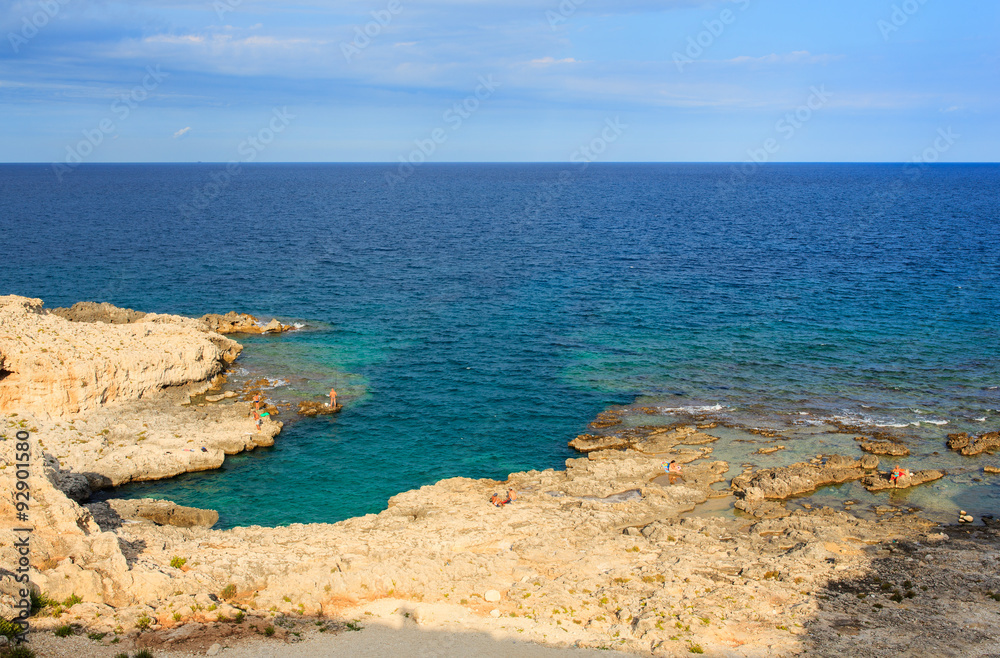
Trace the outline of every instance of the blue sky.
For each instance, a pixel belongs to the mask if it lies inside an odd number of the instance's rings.
[[[582,157],[598,161],[741,161],[756,157],[774,161],[997,161],[1000,150],[1000,4],[993,0],[700,1],[696,0],[430,0],[0,0],[0,162],[61,162],[76,155],[86,162],[173,162],[245,160],[251,152],[256,161],[396,161],[422,147],[429,161],[566,161]]]

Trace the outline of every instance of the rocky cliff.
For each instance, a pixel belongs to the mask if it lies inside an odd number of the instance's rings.
[[[25,411],[42,416],[61,416],[92,411],[114,402],[139,399],[164,388],[208,380],[236,358],[241,349],[239,344],[216,333],[203,331],[198,321],[178,316],[147,314],[132,323],[74,322],[43,310],[41,300],[14,296],[0,297],[0,413]]]

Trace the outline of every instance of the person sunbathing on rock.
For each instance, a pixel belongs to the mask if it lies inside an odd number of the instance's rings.
[[[902,477],[906,477],[908,474],[906,470],[897,465],[898,466],[894,467],[890,474],[889,480],[891,484],[896,484],[898,479]]]
[[[508,489],[507,495],[507,499],[502,499],[499,493],[494,493],[491,497],[490,501],[494,506],[498,507],[502,507],[512,502],[516,499],[516,494],[512,489]]]

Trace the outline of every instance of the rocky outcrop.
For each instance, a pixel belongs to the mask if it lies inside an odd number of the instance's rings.
[[[104,503],[95,503],[86,506],[101,527],[119,527],[122,521],[146,520],[161,526],[166,525],[184,528],[197,527],[211,527],[218,522],[219,516],[217,511],[181,506],[166,500],[144,499],[111,499]]]
[[[901,444],[889,441],[872,441],[866,440],[859,443],[859,448],[863,451],[875,455],[904,457],[910,455],[909,449],[905,446]]]
[[[178,316],[146,315],[131,324],[112,324],[70,321],[56,314],[43,312],[41,300],[14,296],[0,297],[0,413],[25,411],[42,416],[60,416],[90,411],[111,403],[142,398],[166,388],[207,380],[217,374],[239,354],[240,345],[220,335],[201,331],[196,321]]]
[[[679,445],[701,445],[717,441],[718,438],[702,432],[691,426],[680,427],[638,427],[607,435],[598,435],[586,434],[578,436],[568,443],[570,447],[580,452],[587,453],[604,450],[619,450],[632,449],[649,454],[659,454],[669,452]]]
[[[271,319],[268,323],[262,323],[252,315],[232,311],[223,315],[217,314],[207,314],[201,317],[200,321],[211,331],[222,334],[245,333],[249,334],[278,333],[296,329],[291,325],[284,325],[275,319]]]
[[[884,473],[880,472],[876,474],[867,476],[861,479],[861,483],[868,491],[875,492],[890,489],[904,489],[940,479],[945,476],[943,472],[935,470],[907,471],[907,475],[902,476],[893,481],[888,472]]]
[[[978,437],[971,437],[967,433],[963,432],[948,435],[947,447],[965,456],[973,456],[985,453],[993,453],[1000,449],[1000,432],[991,432],[983,434]]]
[[[868,454],[857,461],[840,455],[834,455],[824,458],[783,467],[764,469],[732,478],[732,489],[738,499],[735,504],[736,508],[758,516],[774,516],[779,508],[772,504],[766,504],[768,500],[780,500],[813,491],[822,486],[841,483],[861,479],[877,468],[879,461],[877,457]]]
[[[307,417],[314,417],[320,415],[332,415],[340,412],[344,407],[339,404],[334,407],[330,407],[328,403],[315,402],[309,401],[304,401],[299,403],[298,408],[298,414]]]
[[[146,313],[126,308],[120,308],[106,302],[99,303],[95,302],[79,302],[68,308],[55,308],[50,310],[51,313],[70,321],[77,322],[101,322],[109,324],[128,324],[136,322],[144,318]]]

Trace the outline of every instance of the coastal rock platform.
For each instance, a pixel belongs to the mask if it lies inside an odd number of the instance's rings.
[[[32,504],[26,521],[10,497],[0,498],[0,522],[11,528],[30,524],[31,585],[51,603],[32,619],[32,638],[47,656],[110,656],[141,647],[156,647],[158,656],[259,642],[269,655],[292,655],[291,643],[305,637],[304,644],[377,623],[443,635],[435,650],[447,655],[447,637],[468,630],[560,647],[607,649],[642,655],[794,656],[990,655],[1000,643],[1000,529],[996,525],[943,527],[903,511],[868,520],[828,508],[788,511],[779,501],[829,484],[880,477],[877,457],[830,455],[787,467],[749,471],[732,479],[730,491],[750,508],[718,516],[698,512],[735,499],[725,488],[730,465],[712,457],[719,438],[698,427],[624,428],[606,442],[578,443],[586,455],[566,460],[564,469],[513,473],[505,480],[453,478],[393,496],[384,511],[335,523],[212,530],[212,512],[143,501],[86,502],[90,489],[218,466],[226,454],[273,442],[282,425],[269,420],[255,433],[247,402],[228,397],[200,405],[218,369],[193,366],[208,356],[225,361],[223,353],[172,347],[178,356],[159,365],[187,373],[185,383],[167,387],[151,385],[56,417],[32,411],[33,397],[20,389],[7,399],[22,405],[5,413],[0,444],[0,488],[13,492],[18,470],[27,470]],[[23,328],[54,328],[78,362],[86,362],[91,335],[67,333],[58,316],[32,313],[32,303],[15,302],[13,315]],[[42,357],[56,339],[20,342],[19,363]],[[12,617],[18,592],[7,577],[0,586],[0,615]],[[20,555],[10,538],[0,543],[0,565],[16,564]],[[492,492],[515,490],[517,500],[500,508],[489,503]],[[683,478],[663,479],[662,460],[683,464]],[[151,332],[150,354],[174,340],[176,334]],[[75,379],[55,379],[45,396],[57,399]],[[77,636],[56,640],[51,631],[68,623]],[[204,347],[206,332],[198,329],[183,339]],[[773,519],[753,514],[772,505]],[[149,330],[140,321],[121,327]]]

